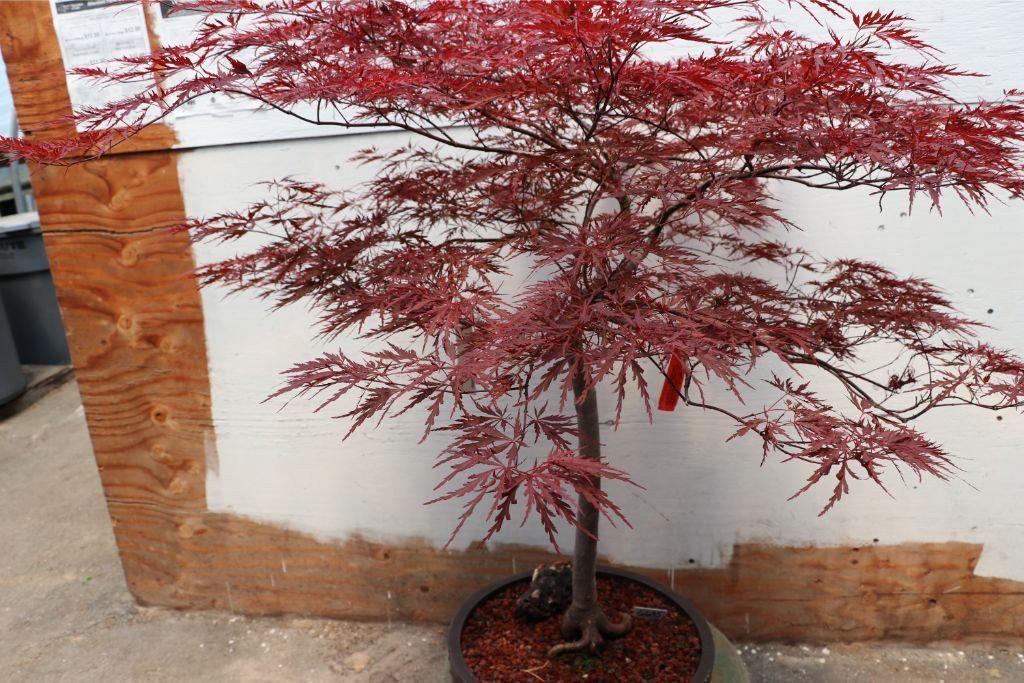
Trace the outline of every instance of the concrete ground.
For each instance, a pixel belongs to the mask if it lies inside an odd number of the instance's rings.
[[[136,606],[126,589],[102,495],[75,383],[71,380],[0,423],[0,681],[61,681],[118,683],[122,681],[342,681],[430,683],[444,681],[443,629],[437,626],[356,623],[300,617],[254,618],[218,612],[184,612]],[[740,646],[755,682],[938,681],[1024,681],[1024,646],[1019,649],[968,647],[912,648],[886,644],[819,647],[756,644]]]

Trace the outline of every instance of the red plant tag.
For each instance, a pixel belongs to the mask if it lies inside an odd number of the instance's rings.
[[[682,389],[685,373],[683,363],[679,360],[677,356],[673,355],[670,360],[666,374],[666,378],[659,397],[658,409],[664,411],[674,411],[680,397],[679,393]]]

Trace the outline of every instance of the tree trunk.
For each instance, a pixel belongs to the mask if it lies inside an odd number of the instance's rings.
[[[600,516],[598,510],[581,494],[578,499],[578,527],[575,533],[572,585],[573,591],[572,609],[582,612],[593,611],[597,606],[596,579],[597,549]],[[581,401],[586,381],[582,369],[574,378],[573,384],[576,407],[580,455],[586,459],[601,460],[600,433],[596,388],[589,391]],[[600,477],[593,477],[594,488],[601,488]]]
[[[597,551],[600,512],[581,493],[578,498],[577,523],[572,571],[572,602],[563,619],[562,629],[564,638],[577,640],[554,646],[549,652],[550,656],[584,650],[596,652],[606,638],[624,635],[632,624],[628,614],[618,623],[609,622],[598,603],[596,581]],[[596,388],[586,391],[586,372],[581,368],[573,378],[573,383],[579,438],[579,449],[581,457],[594,460],[601,460],[600,433]],[[591,483],[598,490],[601,484],[600,477],[594,477]]]

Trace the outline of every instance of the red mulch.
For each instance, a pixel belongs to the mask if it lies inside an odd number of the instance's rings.
[[[645,586],[623,579],[602,576],[598,578],[599,599],[610,619],[618,620],[622,612],[631,611],[634,606],[664,608],[669,610],[668,616],[655,620],[634,618],[634,628],[623,638],[608,641],[600,656],[585,654],[565,654],[552,661],[545,654],[552,645],[562,642],[559,616],[538,622],[530,622],[515,616],[515,600],[526,588],[528,581],[510,585],[481,604],[469,615],[462,634],[462,653],[469,667],[481,683],[513,682],[520,683],[575,681],[585,680],[589,683],[656,682],[678,682],[691,680],[698,664],[701,650],[698,633],[690,619],[659,593]]]

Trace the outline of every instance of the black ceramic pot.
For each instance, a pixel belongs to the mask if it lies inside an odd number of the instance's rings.
[[[603,566],[598,568],[598,575],[612,576],[638,583],[654,590],[661,594],[692,621],[698,633],[701,647],[701,653],[698,667],[693,679],[694,683],[706,683],[711,680],[716,658],[716,642],[709,624],[690,602],[681,597],[665,586],[640,575],[626,571]],[[460,608],[449,629],[447,643],[451,677],[455,683],[477,683],[477,679],[469,669],[462,655],[461,636],[467,618],[476,607],[496,593],[511,584],[529,579],[533,571],[527,571],[509,576],[474,593]]]

